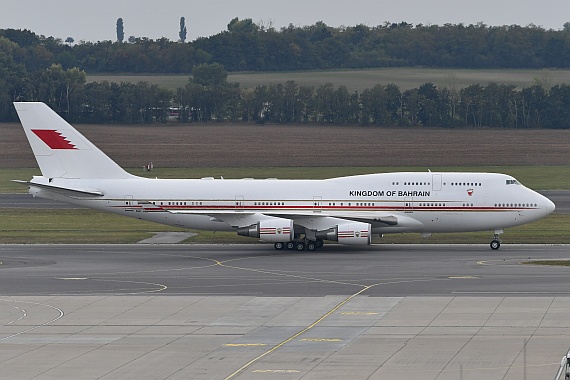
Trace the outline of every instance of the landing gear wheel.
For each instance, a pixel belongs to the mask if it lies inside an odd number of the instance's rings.
[[[285,246],[286,246],[286,249],[291,250],[295,249],[295,242],[291,241],[289,242],[287,242]]]
[[[503,230],[501,229],[495,229],[495,232],[492,240],[490,244],[491,249],[493,250],[497,250],[500,248],[501,242],[499,235],[503,233]]]
[[[316,243],[316,248],[322,248],[324,244],[324,241],[321,239],[317,239],[315,243]]]
[[[299,251],[301,251],[305,250],[305,243],[303,242],[297,242],[295,245],[296,249]]]
[[[317,248],[317,242],[315,241],[308,241],[306,245],[307,250],[310,251],[315,251]]]
[[[285,248],[285,243],[281,242],[278,242],[274,243],[274,248],[277,250],[281,250]]]

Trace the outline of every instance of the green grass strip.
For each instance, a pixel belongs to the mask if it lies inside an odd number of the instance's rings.
[[[535,265],[557,266],[570,266],[570,260],[546,260],[542,261],[532,261],[522,262],[522,264]]]
[[[46,243],[90,243],[94,244],[115,243],[134,243],[152,236],[154,232],[175,231],[184,231],[197,232],[197,236],[186,239],[183,243],[195,244],[200,243],[208,244],[257,243],[257,239],[241,237],[232,232],[217,232],[186,230],[126,217],[85,209],[0,209],[0,244],[13,243],[23,244]],[[570,244],[570,215],[562,214],[552,214],[546,218],[533,223],[518,227],[507,229],[501,237],[504,243],[566,244]],[[471,244],[489,243],[492,237],[492,231],[472,233],[447,233],[435,234],[429,238],[422,238],[418,233],[396,234],[389,234],[382,237],[375,236],[372,243],[385,244],[424,243]]]

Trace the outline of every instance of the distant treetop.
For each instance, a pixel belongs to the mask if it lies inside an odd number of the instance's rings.
[[[122,18],[118,18],[116,24],[116,30],[117,38],[117,42],[122,43],[124,39],[124,29],[123,20]]]
[[[155,40],[144,37],[129,37],[128,44],[122,43],[125,39],[123,18],[117,19],[117,39],[115,43],[111,41],[69,43],[50,37],[39,36],[28,30],[0,29],[0,35],[18,44],[24,50],[14,58],[29,69],[60,63],[65,67],[76,66],[90,73],[117,72],[150,73],[190,73],[197,65],[219,63],[228,71],[279,71],[374,68],[412,66],[465,68],[570,68],[570,21],[560,30],[548,30],[536,25],[489,26],[481,22],[476,24],[414,25],[404,21],[374,26],[363,25],[332,27],[321,21],[309,26],[289,26],[277,30],[270,25],[258,25],[249,18],[234,18],[227,24],[227,30],[210,37],[202,37],[185,44],[187,33],[185,18],[180,17],[179,40],[173,41],[163,38]]]
[[[180,30],[179,32],[180,42],[185,42],[187,35],[187,29],[185,25],[185,17],[181,17],[180,20]]]

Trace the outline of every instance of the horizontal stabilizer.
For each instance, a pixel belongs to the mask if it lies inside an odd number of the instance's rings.
[[[17,180],[11,180],[14,182],[22,184],[30,187],[34,187],[51,191],[57,193],[72,197],[100,197],[105,196],[103,192],[91,190],[67,188],[49,185],[36,183],[32,182]]]

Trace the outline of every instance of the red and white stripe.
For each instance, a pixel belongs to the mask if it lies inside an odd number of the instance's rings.
[[[263,227],[259,230],[260,235],[278,235],[276,234],[285,235],[289,235],[291,232],[290,228],[286,227],[281,228],[271,227]]]

